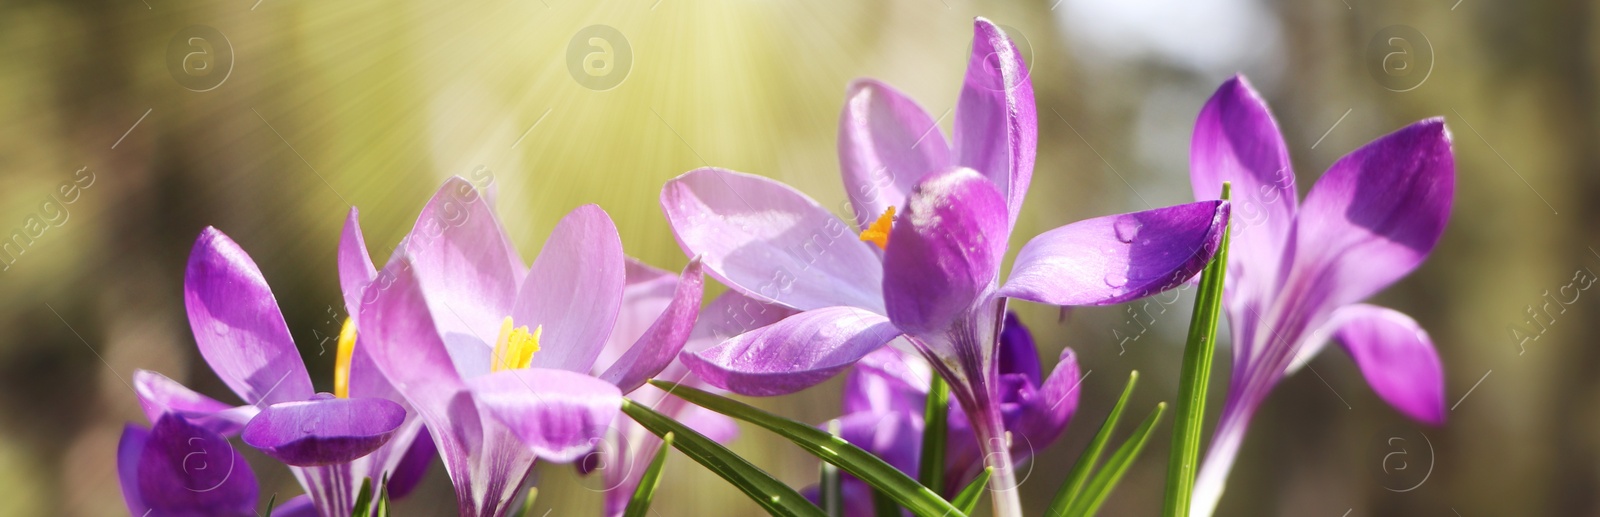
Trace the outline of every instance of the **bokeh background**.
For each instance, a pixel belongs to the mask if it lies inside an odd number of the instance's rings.
[[[135,368],[157,370],[226,401],[233,398],[196,355],[181,302],[181,274],[199,229],[212,224],[237,239],[265,271],[320,388],[330,385],[331,355],[320,355],[340,326],[334,249],[345,211],[358,205],[375,258],[384,260],[435,187],[451,174],[486,179],[499,190],[498,210],[528,260],[561,215],[583,203],[599,203],[616,219],[629,253],[673,271],[685,263],[655,202],[662,182],[689,169],[711,164],[776,177],[835,207],[843,198],[835,152],[837,121],[847,82],[866,75],[897,85],[937,117],[954,106],[976,15],[1000,22],[1026,50],[1040,113],[1038,166],[1016,241],[1074,219],[1189,201],[1186,156],[1194,117],[1205,98],[1232,73],[1245,72],[1271,103],[1288,141],[1302,194],[1340,154],[1413,120],[1443,115],[1454,135],[1459,184],[1453,220],[1429,262],[1376,300],[1411,314],[1432,334],[1446,366],[1449,424],[1429,429],[1408,422],[1374,396],[1350,360],[1335,349],[1280,385],[1256,418],[1219,515],[1597,515],[1600,509],[1600,304],[1586,291],[1571,305],[1545,303],[1578,273],[1600,270],[1596,221],[1600,13],[1586,1],[1378,0],[1054,0],[1024,1],[490,0],[486,2],[245,0],[11,0],[0,4],[0,232],[45,231],[19,254],[5,256],[0,281],[0,516],[124,514],[114,471],[114,448],[123,423],[143,421],[127,382]],[[1022,306],[1047,361],[1071,345],[1087,371],[1078,421],[1022,473],[1026,504],[1040,512],[1134,368],[1144,373],[1135,408],[1172,400],[1190,294],[1177,302],[1077,310],[1064,318],[1050,307]],[[756,514],[756,506],[685,457],[674,455],[655,510],[661,515]],[[1164,433],[1147,450],[1102,514],[1156,514],[1168,447]],[[547,464],[538,470],[538,515],[597,513],[599,482]],[[812,484],[818,467],[805,453],[759,430],[747,429],[732,447],[792,485]],[[793,418],[820,423],[838,409],[838,380],[806,393],[755,402]],[[593,25],[609,26],[613,68],[586,71],[568,57],[575,34]],[[437,467],[424,490],[399,507],[404,516],[451,512],[451,492]],[[299,493],[288,473],[258,460],[264,495]],[[215,62],[181,62],[194,34],[203,35]],[[59,198],[58,186],[91,175],[71,203]],[[1217,401],[1230,363],[1225,349],[1217,362]]]

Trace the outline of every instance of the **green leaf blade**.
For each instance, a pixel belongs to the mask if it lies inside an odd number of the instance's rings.
[[[1178,396],[1174,410],[1175,416],[1172,446],[1169,458],[1163,515],[1167,517],[1188,517],[1197,468],[1209,385],[1215,352],[1217,332],[1220,317],[1231,230],[1225,225],[1219,248],[1202,273],[1193,311],[1182,362]],[[1227,200],[1230,196],[1231,185],[1224,181],[1220,199]]]
[[[1137,370],[1131,372],[1123,391],[1102,425],[1085,450],[1079,457],[1049,507],[1045,515],[1053,517],[1065,516],[1068,509],[1077,498],[1104,450],[1125,409],[1138,380],[1139,375]]]
[[[1163,402],[1158,405],[1133,433],[1113,454],[1102,469],[1096,474],[1085,490],[1069,509],[1067,515],[1078,516],[1087,516],[1094,515],[1143,449],[1164,412],[1167,405]]]
[[[654,494],[659,486],[661,477],[661,472],[676,435],[671,431],[661,438],[663,442],[642,478],[623,514],[624,517],[642,517],[646,516],[652,503]]]
[[[672,432],[675,436],[673,447],[729,482],[772,515],[802,517],[824,517],[825,513],[792,488],[776,480],[769,474],[714,441],[678,422],[646,407],[625,399],[622,405],[622,411],[651,432],[659,436]]]
[[[957,494],[952,503],[965,513],[970,514],[975,508],[993,472],[993,467],[985,467],[977,477]]]
[[[836,465],[880,491],[917,516],[944,517],[966,515],[929,488],[870,453],[814,427],[778,416],[738,401],[686,386],[660,381],[650,381],[657,387],[687,401],[718,413],[760,426],[780,435],[828,463]]]
[[[941,376],[933,375],[926,400],[924,418],[924,430],[919,463],[919,482],[939,494],[944,488],[944,478],[946,445],[948,440],[948,420],[949,386]]]

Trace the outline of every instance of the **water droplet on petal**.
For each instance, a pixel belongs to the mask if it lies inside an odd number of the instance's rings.
[[[1137,236],[1143,225],[1136,218],[1130,217],[1124,217],[1116,220],[1113,225],[1115,234],[1118,240],[1124,243],[1132,243]]]
[[[1110,287],[1115,288],[1120,288],[1124,286],[1128,283],[1128,278],[1124,272],[1113,272],[1107,274],[1104,278],[1105,283]]]

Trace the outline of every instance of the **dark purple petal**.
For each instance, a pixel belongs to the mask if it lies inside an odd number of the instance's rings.
[[[698,316],[704,283],[700,261],[696,259],[690,262],[679,279],[671,303],[644,335],[601,375],[601,379],[614,384],[624,393],[632,391],[660,372],[677,357],[686,344]]]
[[[574,210],[561,220],[542,248],[522,286],[512,313],[515,326],[543,327],[542,343],[550,343],[532,357],[533,367],[563,369],[587,374],[604,347],[620,309],[625,281],[625,263],[620,236],[608,215],[596,205],[585,205]]]
[[[1330,325],[1337,325],[1334,336],[1350,355],[1376,393],[1408,417],[1435,426],[1445,423],[1444,376],[1437,351],[1427,332],[1408,316],[1395,310],[1364,304],[1355,304],[1337,310],[1330,321]]]
[[[1230,243],[1230,269],[1227,276],[1230,285],[1243,286],[1251,296],[1267,296],[1277,280],[1280,264],[1298,206],[1294,174],[1287,150],[1277,124],[1264,101],[1243,76],[1237,76],[1222,84],[1198,115],[1191,146],[1191,180],[1196,200],[1218,199],[1223,182],[1232,182],[1232,220]]]
[[[911,334],[934,332],[947,327],[958,315],[966,312],[994,285],[1006,247],[1007,213],[1004,200],[991,182],[970,169],[958,168],[929,177],[916,187],[908,200],[906,213],[894,223],[884,261],[884,289],[887,314],[896,326]]]
[[[1060,437],[1078,406],[1080,395],[1079,384],[1082,380],[1074,351],[1070,349],[1064,349],[1053,372],[1036,390],[1030,382],[1017,392],[1017,415],[1014,423],[1008,424],[1008,430],[1022,437],[1021,444],[1013,443],[1013,451],[1023,457],[1041,452]]]
[[[1032,385],[1037,386],[1042,382],[1042,370],[1035,341],[1030,331],[1023,325],[1015,312],[1008,311],[999,337],[998,370],[1001,375],[1015,374],[1024,376]]]
[[[1417,267],[1438,242],[1449,215],[1455,187],[1455,175],[1450,136],[1441,118],[1420,121],[1376,140],[1339,159],[1310,190],[1298,216],[1294,236],[1296,277],[1304,283],[1286,284],[1286,296],[1307,296],[1330,308],[1359,301],[1384,288]]]
[[[859,307],[875,311],[882,311],[882,268],[878,255],[840,220],[810,198],[788,186],[767,178],[721,169],[705,168],[691,171],[666,183],[660,201],[681,247],[691,256],[700,256],[709,275],[752,298],[806,310],[839,305]]]
[[[872,79],[862,79],[851,84],[840,120],[838,147],[845,188],[852,205],[858,230],[867,228],[891,207],[900,206],[914,185],[926,175],[943,170],[950,165],[949,148],[936,122],[916,103],[892,87]]]
[[[187,265],[184,288],[188,319],[200,352],[215,373],[244,401],[251,404],[265,404],[309,398],[314,393],[304,366],[273,295],[257,265],[236,243],[215,228],[208,227],[203,230],[194,247]]]
[[[513,261],[514,254],[487,202],[470,183],[459,177],[452,177],[444,183],[424,208],[410,233],[406,236],[401,248],[408,257],[423,290],[434,321],[460,371],[473,375],[489,371],[489,354],[481,350],[492,347],[504,317],[509,316],[516,300],[520,265]],[[395,256],[374,281],[378,285],[392,284]],[[362,301],[370,303],[375,293],[368,289]]]
[[[503,423],[529,448],[541,459],[558,463],[572,462],[592,451],[620,410],[622,398],[616,386],[585,374],[555,369],[526,368],[502,371],[468,380],[478,404]]]
[[[254,473],[246,462],[224,438],[173,415],[167,415],[156,421],[138,458],[137,474],[140,497],[152,515],[234,515],[239,516],[252,515],[259,490]]]
[[[276,404],[266,408],[246,426],[240,437],[245,443],[288,465],[305,467],[343,464],[367,455],[386,444],[407,415],[403,407],[392,401],[373,398],[318,398],[312,400]]]
[[[417,434],[399,462],[390,474],[388,486],[390,497],[394,499],[400,499],[411,493],[422,481],[429,467],[438,456],[437,448],[433,441],[427,428],[423,427]]]
[[[119,439],[117,455],[117,469],[120,488],[130,515],[143,516],[148,510],[140,493],[138,472],[139,460],[149,436],[150,430],[132,424],[126,424],[124,430]]]
[[[819,383],[837,374],[867,354],[895,338],[901,333],[883,316],[854,307],[830,307],[801,313],[776,323],[741,335],[699,352],[686,352],[679,357],[688,368],[711,385],[745,395],[770,396],[796,392]]]
[[[1020,210],[1031,179],[1037,144],[1037,116],[1028,65],[1003,30],[986,19],[978,17],[974,23],[974,38],[964,84],[956,107],[953,139],[954,163],[977,171],[991,180],[1001,194],[1009,211],[1008,221],[1014,222]]]
[[[174,413],[193,423],[225,436],[235,434],[260,410],[253,406],[230,406],[195,392],[158,373],[137,369],[133,376],[133,385],[140,404],[148,420],[153,423],[166,413]]]
[[[1000,292],[1002,296],[1055,305],[1102,305],[1120,303],[1152,295],[1178,286],[1198,273],[1216,252],[1228,220],[1229,204],[1221,201],[1204,201],[1146,211],[1087,219],[1051,230],[1033,238],[1017,255],[1010,278]]]

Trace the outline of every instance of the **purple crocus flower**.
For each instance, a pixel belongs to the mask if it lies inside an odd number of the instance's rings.
[[[604,514],[612,517],[622,514],[662,442],[658,436],[630,419],[619,419],[597,452],[578,465],[584,474],[599,467],[605,496]],[[677,276],[630,259],[623,305],[617,326],[598,362],[605,363],[628,348],[667,307],[677,284]],[[726,291],[703,308],[683,350],[692,352],[705,349],[731,336],[775,322],[794,313],[784,308],[760,303],[733,291]],[[715,441],[725,444],[737,435],[738,427],[731,418],[689,403],[647,383],[628,395],[632,400],[679,421]],[[690,374],[680,361],[674,360],[655,377],[716,393],[721,391]]]
[[[923,412],[933,370],[923,358],[888,346],[868,354],[845,376],[843,414],[840,418],[840,437],[876,455],[910,475],[918,473],[924,427]],[[1076,386],[1080,379],[1076,358],[1070,349],[1065,349],[1050,376],[1044,377],[1032,335],[1012,313],[1008,313],[1000,339],[998,366],[1001,389],[1001,408],[1006,432],[1011,433],[1011,453],[1020,464],[1059,438],[1077,407],[1079,396]],[[963,410],[953,402],[949,410],[944,495],[953,496],[983,469],[983,451]],[[845,516],[871,516],[870,487],[846,473],[841,476]]]
[[[248,464],[223,436],[176,414],[167,414],[156,419],[152,428],[147,429],[131,424],[126,426],[119,442],[117,466],[121,489],[130,515],[144,517],[239,517],[254,516],[259,490],[255,475]],[[274,511],[275,515],[316,515],[308,512],[291,513]],[[304,509],[304,503],[295,505]]]
[[[692,261],[679,278],[671,302],[636,342],[598,375],[590,374],[617,322],[625,284],[625,263],[618,232],[605,212],[592,205],[579,207],[560,221],[530,269],[521,262],[485,199],[461,177],[448,180],[423,210],[418,222],[389,262],[365,289],[360,312],[361,328],[372,336],[375,362],[427,423],[456,491],[461,516],[505,516],[537,458],[563,463],[580,459],[595,447],[620,409],[621,397],[661,370],[681,350],[697,317],[703,282],[698,261]]]
[[[1293,174],[1285,144],[1267,105],[1242,76],[1223,84],[1200,112],[1191,147],[1192,184],[1197,198],[1213,198],[1224,181],[1232,182],[1240,218],[1236,219],[1224,298],[1233,334],[1233,367],[1227,402],[1196,483],[1192,516],[1208,516],[1213,512],[1252,415],[1280,379],[1298,369],[1333,338],[1343,345],[1377,394],[1408,417],[1434,426],[1445,422],[1442,366],[1429,336],[1414,320],[1395,310],[1358,303],[1409,273],[1425,259],[1442,234],[1452,203],[1455,179],[1450,137],[1441,118],[1423,120],[1382,137],[1346,155],[1331,166],[1298,206]]]
[[[147,417],[153,422],[170,413],[220,435],[240,434],[243,441],[289,466],[301,483],[318,513],[327,517],[350,515],[361,483],[369,477],[379,490],[386,475],[399,479],[416,479],[427,461],[400,468],[414,438],[421,430],[421,421],[412,417],[384,378],[371,365],[370,352],[355,345],[354,323],[347,321],[339,339],[333,394],[316,393],[269,286],[250,256],[222,232],[208,226],[198,238],[189,259],[185,279],[185,301],[191,326],[201,355],[216,374],[247,404],[235,407],[194,392],[161,375],[143,370],[134,373],[135,388]],[[400,486],[390,491],[393,497],[402,497],[409,488]]]
[[[997,515],[1021,514],[1000,409],[997,336],[1007,297],[1063,306],[1121,303],[1172,288],[1198,272],[1215,252],[1227,219],[1227,203],[1209,201],[1082,221],[1042,233],[1020,250],[1009,281],[1000,277],[1001,264],[1031,177],[1036,146],[1036,115],[1026,65],[1000,29],[982,18],[976,20],[972,55],[955,112],[954,145],[947,145],[932,118],[912,101],[886,85],[865,79],[851,86],[842,116],[839,143],[843,175],[861,237],[807,196],[767,178],[711,168],[692,171],[666,184],[661,202],[682,248],[703,258],[710,275],[750,297],[804,312],[683,358],[688,367],[714,385],[751,396],[791,393],[829,378],[889,342],[901,337],[926,356],[970,417],[993,467]]]

